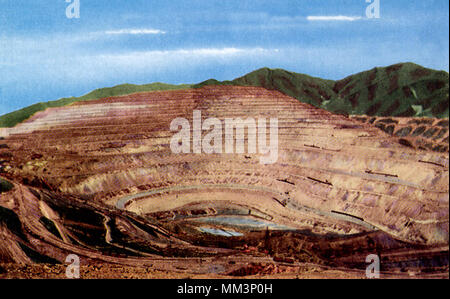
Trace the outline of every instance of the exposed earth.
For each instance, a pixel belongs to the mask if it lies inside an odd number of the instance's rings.
[[[0,174],[3,182],[0,203],[0,278],[65,278],[66,256],[73,253],[81,257],[81,278],[216,278],[239,277],[299,278],[365,278],[366,256],[377,253],[381,261],[381,278],[402,277],[449,278],[449,180],[448,119],[402,118],[377,118],[338,115],[299,101],[280,92],[259,87],[224,86],[206,86],[201,88],[159,92],[149,92],[82,102],[38,112],[26,121],[12,128],[0,129]],[[181,116],[193,124],[193,110],[201,111],[203,119],[214,117],[220,120],[231,118],[278,118],[278,158],[275,164],[260,164],[260,154],[217,154],[173,153],[169,145],[174,132],[169,129],[172,120]],[[384,132],[392,124],[392,132]],[[245,149],[249,135],[245,134]]]

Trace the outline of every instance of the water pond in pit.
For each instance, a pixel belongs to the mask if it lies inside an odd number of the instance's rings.
[[[213,228],[199,227],[198,229],[203,232],[215,235],[229,237],[236,237],[243,236],[243,234],[242,233],[230,230],[217,229]]]
[[[247,216],[216,216],[212,217],[203,217],[194,220],[197,221],[212,224],[218,225],[231,226],[236,226],[244,228],[252,229],[256,229],[263,230],[267,228],[277,230],[295,230],[294,228],[281,225],[271,222]]]

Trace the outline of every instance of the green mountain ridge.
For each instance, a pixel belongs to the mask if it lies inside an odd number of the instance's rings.
[[[297,99],[302,102],[308,103],[335,113],[345,114],[379,116],[400,116],[411,117],[415,116],[445,118],[449,117],[449,76],[448,72],[428,69],[413,63],[401,63],[385,67],[376,67],[371,70],[358,73],[337,81],[323,79],[286,71],[281,69],[273,69],[263,68],[231,81],[220,82],[212,79],[193,86],[200,87],[207,85],[225,85],[258,86],[279,91]]]
[[[0,116],[0,127],[13,127],[27,119],[37,112],[42,111],[48,108],[59,107],[65,106],[80,101],[86,101],[99,99],[109,97],[127,95],[135,93],[168,90],[186,89],[192,86],[188,84],[174,85],[158,82],[141,85],[127,84],[123,84],[112,87],[103,88],[97,89],[87,94],[80,97],[61,98],[61,99],[53,101],[37,103],[19,110]]]
[[[428,69],[412,63],[401,63],[386,67],[373,69],[353,75],[336,82],[334,90],[340,99],[344,99],[345,103],[352,114],[364,114],[372,116],[403,116],[407,117],[416,116],[428,117],[447,118],[449,114],[449,75],[447,72]],[[331,110],[326,104],[323,108]]]
[[[386,67],[377,67],[370,70],[351,75],[343,79],[334,81],[279,69],[262,68],[230,81],[219,81],[212,79],[193,85],[189,84],[173,85],[158,82],[144,85],[124,84],[112,87],[97,89],[81,97],[64,98],[54,101],[38,103],[16,111],[0,116],[0,127],[12,127],[30,117],[35,113],[51,107],[59,107],[71,104],[78,101],[85,101],[115,96],[127,95],[132,93],[195,88],[211,85],[257,86],[273,90],[277,90],[298,100],[335,113],[344,114],[380,116],[412,116],[448,118],[449,114],[449,76],[448,72],[429,69],[413,63],[400,63]]]

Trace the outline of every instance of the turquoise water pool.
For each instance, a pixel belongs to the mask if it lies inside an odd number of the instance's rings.
[[[239,232],[228,230],[219,229],[211,228],[200,227],[199,230],[203,232],[215,235],[228,237],[243,236],[243,234]]]
[[[217,216],[213,217],[205,217],[196,219],[195,221],[199,221],[201,222],[219,225],[232,226],[236,226],[246,228],[263,230],[267,228],[279,230],[295,230],[294,228],[281,225],[271,222],[249,216]]]

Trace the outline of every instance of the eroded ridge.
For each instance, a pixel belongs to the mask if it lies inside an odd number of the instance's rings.
[[[350,117],[361,122],[372,124],[381,130],[397,138],[401,144],[421,150],[445,153],[449,152],[449,119],[432,118],[404,117],[379,117],[357,116]]]
[[[176,91],[144,93],[77,103],[66,107],[47,109],[14,128],[3,130],[0,142],[1,176],[14,183],[15,188],[2,195],[1,203],[6,214],[19,224],[20,230],[2,223],[0,232],[4,240],[13,240],[17,246],[0,246],[0,257],[9,261],[31,263],[29,250],[60,262],[69,251],[91,260],[132,266],[151,265],[155,269],[205,274],[251,275],[270,264],[287,264],[291,267],[313,265],[321,267],[363,269],[365,256],[375,251],[386,257],[383,271],[392,272],[407,269],[436,271],[448,269],[448,178],[448,152],[421,151],[399,143],[397,138],[384,133],[374,126],[319,109],[277,92],[255,87],[220,86]],[[170,122],[179,116],[192,122],[194,109],[202,112],[202,118],[278,118],[278,158],[275,164],[261,165],[258,154],[173,154],[169,146],[174,132],[170,131]],[[248,262],[264,266],[247,269]],[[211,269],[212,259],[219,266]]]

